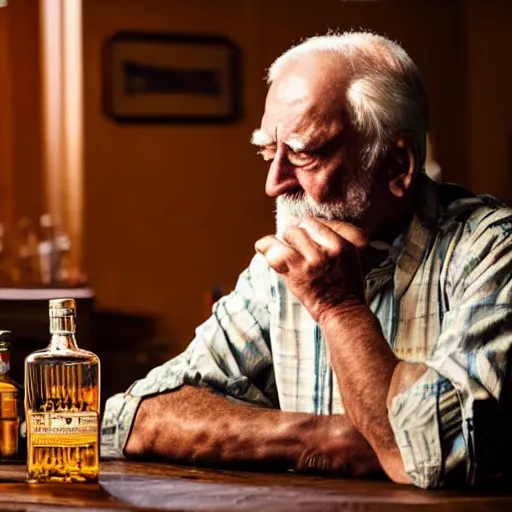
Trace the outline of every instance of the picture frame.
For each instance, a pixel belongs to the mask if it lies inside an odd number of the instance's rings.
[[[105,41],[103,52],[103,111],[106,116],[118,123],[167,123],[198,124],[233,123],[241,116],[241,91],[240,52],[237,46],[227,37],[216,35],[200,35],[120,31]]]

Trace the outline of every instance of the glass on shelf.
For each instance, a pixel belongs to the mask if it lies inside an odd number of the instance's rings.
[[[0,222],[0,288],[55,288],[82,287],[86,285],[85,274],[79,269],[73,267],[71,258],[73,248],[70,237],[66,230],[56,224],[50,214],[44,214],[40,216],[38,225],[33,223],[31,219],[24,217],[19,220],[12,236],[8,236],[3,224]]]

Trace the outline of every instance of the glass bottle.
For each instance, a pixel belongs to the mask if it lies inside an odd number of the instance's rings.
[[[62,230],[58,230],[55,239],[55,245],[57,257],[56,274],[55,279],[60,284],[70,284],[70,258],[71,242],[69,236]]]
[[[33,228],[30,220],[26,218],[22,218],[18,223],[19,231],[19,245],[18,249],[19,265],[19,274],[20,284],[27,286],[38,284],[40,282],[39,275],[38,246],[38,242],[37,235]]]
[[[19,436],[21,420],[22,405],[21,401],[22,397],[22,387],[9,376],[10,366],[10,357],[11,335],[11,331],[0,331],[0,462],[9,463],[21,459],[20,453],[20,441]]]
[[[73,299],[50,300],[49,309],[51,341],[46,349],[32,353],[25,359],[25,405],[27,420],[27,439],[28,443],[27,462],[29,482],[97,482],[99,474],[99,421],[100,365],[98,357],[91,352],[79,349],[75,340],[76,320],[76,305]]]
[[[40,280],[43,285],[49,285],[54,284],[56,280],[57,260],[57,255],[55,243],[55,230],[52,218],[50,214],[45,214],[40,217],[40,237],[38,245],[39,260],[40,276]]]

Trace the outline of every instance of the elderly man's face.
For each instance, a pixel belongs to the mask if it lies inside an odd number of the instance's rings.
[[[314,216],[334,220],[342,220],[359,223],[368,209],[371,184],[370,173],[364,172],[357,163],[354,134],[344,117],[344,78],[340,72],[334,78],[328,64],[318,57],[304,63],[291,64],[272,84],[269,90],[260,129],[253,133],[252,143],[260,148],[259,152],[270,165],[266,185],[266,193],[270,196],[276,198],[278,234],[291,224],[297,224],[304,216]]]

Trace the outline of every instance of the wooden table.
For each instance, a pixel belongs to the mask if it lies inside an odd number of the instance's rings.
[[[0,510],[35,511],[72,510],[111,511],[148,510],[139,506],[156,500],[157,504],[152,506],[149,510],[214,511],[255,511],[278,512],[393,511],[415,510],[443,512],[512,510],[512,492],[498,491],[426,491],[376,480],[336,479],[287,473],[277,474],[233,471],[162,464],[115,461],[101,463],[101,484],[28,484],[24,481],[26,468],[21,465],[0,465]],[[116,499],[105,489],[128,496],[132,503]]]

